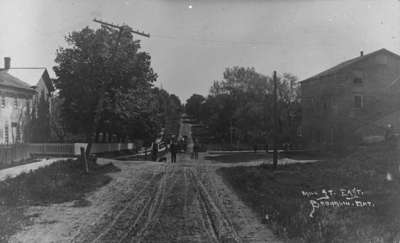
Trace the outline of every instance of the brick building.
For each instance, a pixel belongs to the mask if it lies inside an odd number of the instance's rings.
[[[390,125],[396,132],[400,127],[400,56],[385,49],[381,49],[366,55],[361,55],[337,65],[301,82],[302,108],[302,120],[301,133],[308,148],[335,149],[350,148],[371,137],[383,137]]]

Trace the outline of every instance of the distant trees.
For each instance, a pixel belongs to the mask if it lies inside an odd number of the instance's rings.
[[[180,100],[177,96],[173,94],[169,94],[165,90],[154,88],[153,91],[154,99],[156,100],[157,108],[155,114],[158,114],[158,119],[161,125],[165,130],[164,132],[167,139],[173,135],[178,137],[179,129],[180,119],[183,108]]]
[[[167,134],[176,132],[176,127],[179,126],[179,119],[181,112],[181,103],[178,97],[165,91],[165,90],[154,87],[146,93],[138,93],[131,97],[135,98],[126,106],[132,111],[128,113],[132,115],[127,121],[126,132],[129,137],[137,139],[143,140],[146,145],[148,145],[159,135],[161,128],[165,128],[165,133]]]
[[[201,95],[197,94],[193,94],[186,102],[185,107],[185,112],[189,115],[199,120],[200,120],[200,117],[201,107],[203,103],[207,99]]]
[[[210,89],[208,97],[206,98],[195,95],[188,99],[185,107],[186,112],[202,121],[207,126],[209,133],[213,136],[215,141],[225,143],[230,142],[231,137],[234,141],[246,143],[253,143],[255,142],[264,143],[272,140],[272,135],[273,119],[272,115],[273,95],[273,85],[272,78],[256,72],[254,68],[236,67],[226,69],[223,75],[224,79],[220,81],[215,81]],[[294,140],[296,135],[296,130],[300,121],[300,97],[298,93],[297,79],[293,74],[286,73],[278,77],[278,95],[279,117],[279,138],[281,142],[289,142]]]

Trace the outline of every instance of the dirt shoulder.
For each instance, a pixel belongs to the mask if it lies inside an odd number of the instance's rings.
[[[41,168],[36,168],[35,164],[29,168],[35,167],[35,171],[21,173],[20,167],[11,169],[15,177],[10,177],[0,182],[0,215],[2,219],[0,222],[0,242],[7,242],[10,236],[24,227],[30,226],[37,216],[35,213],[28,213],[31,206],[39,207],[57,203],[69,202],[75,200],[74,205],[84,205],[88,202],[84,201],[85,194],[109,183],[112,179],[106,174],[119,170],[111,164],[98,165],[94,163],[90,163],[90,173],[85,173],[81,161],[71,160],[51,161],[51,164],[46,166],[40,163]]]
[[[214,195],[222,205],[226,212],[227,216],[232,222],[238,230],[238,234],[242,237],[243,242],[280,242],[270,229],[261,223],[263,219],[257,215],[248,207],[242,202],[232,189],[224,182],[222,177],[216,173],[216,167],[209,169],[206,175],[209,176],[209,183],[208,188]]]
[[[144,179],[159,168],[158,164],[153,164],[137,163],[134,169],[126,169],[132,166],[130,162],[119,162],[113,161],[122,171],[110,174],[112,178],[111,182],[107,185],[94,192],[87,194],[86,200],[89,202],[81,207],[74,202],[70,202],[45,206],[38,206],[30,207],[25,211],[25,216],[36,216],[33,220],[33,225],[27,227],[10,238],[10,242],[68,242],[75,241],[80,238],[82,232],[90,232],[90,228],[101,219],[106,221],[107,217],[112,217],[113,213],[123,201],[131,197],[132,189],[141,185]]]

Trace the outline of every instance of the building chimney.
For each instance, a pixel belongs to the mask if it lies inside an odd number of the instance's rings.
[[[364,55],[363,51],[360,51],[360,56],[362,57]]]
[[[6,70],[10,69],[11,59],[10,57],[4,57],[4,69]]]

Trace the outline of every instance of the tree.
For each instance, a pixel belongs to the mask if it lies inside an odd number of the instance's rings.
[[[35,102],[32,103],[32,108],[31,110],[28,104],[24,113],[24,119],[26,120],[24,126],[24,140],[31,142],[48,142],[51,136],[50,113],[50,105],[49,101],[46,97],[45,93],[42,91],[39,95]]]
[[[37,142],[46,142],[49,140],[50,136],[50,111],[49,102],[46,98],[45,92],[41,92],[40,96],[38,100],[37,111],[37,119],[35,120],[34,137],[34,141]]]
[[[254,68],[236,67],[226,69],[223,75],[224,79],[220,81],[215,81],[210,89],[210,94],[204,101],[197,98],[189,101],[194,111],[200,111],[199,118],[207,126],[210,133],[214,135],[216,142],[225,142],[231,140],[232,136],[235,141],[247,143],[262,143],[267,142],[272,139],[273,119],[272,104],[273,106],[273,83],[271,77],[257,73]],[[293,141],[296,133],[296,129],[299,124],[300,107],[297,83],[297,79],[293,74],[285,73],[278,77],[278,109],[280,112],[279,120],[280,126],[279,139],[283,142]],[[188,108],[189,99],[186,106]]]
[[[168,134],[173,135],[176,137],[179,135],[180,121],[182,110],[182,105],[180,100],[176,95],[172,94],[170,94],[168,98],[168,111],[166,115],[166,120],[165,133]]]
[[[61,111],[63,101],[60,97],[56,96],[52,98],[52,103],[50,113],[50,126],[52,135],[56,136],[58,141],[62,142],[64,141],[67,134],[67,130],[65,124],[66,123],[62,120]]]
[[[158,102],[157,98],[154,94],[153,88],[152,90],[142,91],[138,90],[132,91],[134,95],[130,95],[128,101],[125,107],[129,112],[125,113],[130,115],[123,126],[127,132],[127,135],[132,138],[141,139],[147,144],[151,143],[158,135],[161,129],[162,125],[161,118],[159,114],[158,107]]]
[[[193,117],[198,120],[200,120],[200,112],[201,106],[206,99],[201,95],[197,94],[193,94],[189,99],[187,99],[185,106],[185,113]]]
[[[99,29],[94,30],[87,27],[79,31],[75,31],[66,36],[66,41],[69,46],[58,48],[55,61],[58,65],[53,68],[57,76],[54,84],[59,91],[59,97],[63,100],[61,114],[68,130],[74,133],[85,133],[88,144],[87,154],[89,154],[91,145],[94,139],[94,135],[101,130],[106,130],[111,134],[118,134],[122,132],[118,125],[124,123],[136,114],[127,114],[128,109],[126,105],[138,91],[148,91],[157,77],[150,65],[150,57],[148,53],[140,52],[140,44],[138,40],[134,40],[129,27],[125,25],[121,32],[103,26]],[[100,107],[99,114],[95,114],[98,107]],[[96,116],[101,117],[97,121]]]
[[[208,131],[213,137],[212,139],[216,141],[223,142],[227,141],[230,137],[230,128],[232,124],[235,108],[235,104],[232,96],[225,94],[222,94],[214,96],[208,96],[206,101],[203,103],[201,111],[201,121],[208,127]]]
[[[168,140],[172,136],[177,136],[179,132],[180,119],[182,110],[181,100],[175,95],[169,93],[162,89],[154,88],[153,91],[153,96],[155,100],[156,112],[158,120],[160,123],[161,127],[165,128],[165,135]]]

